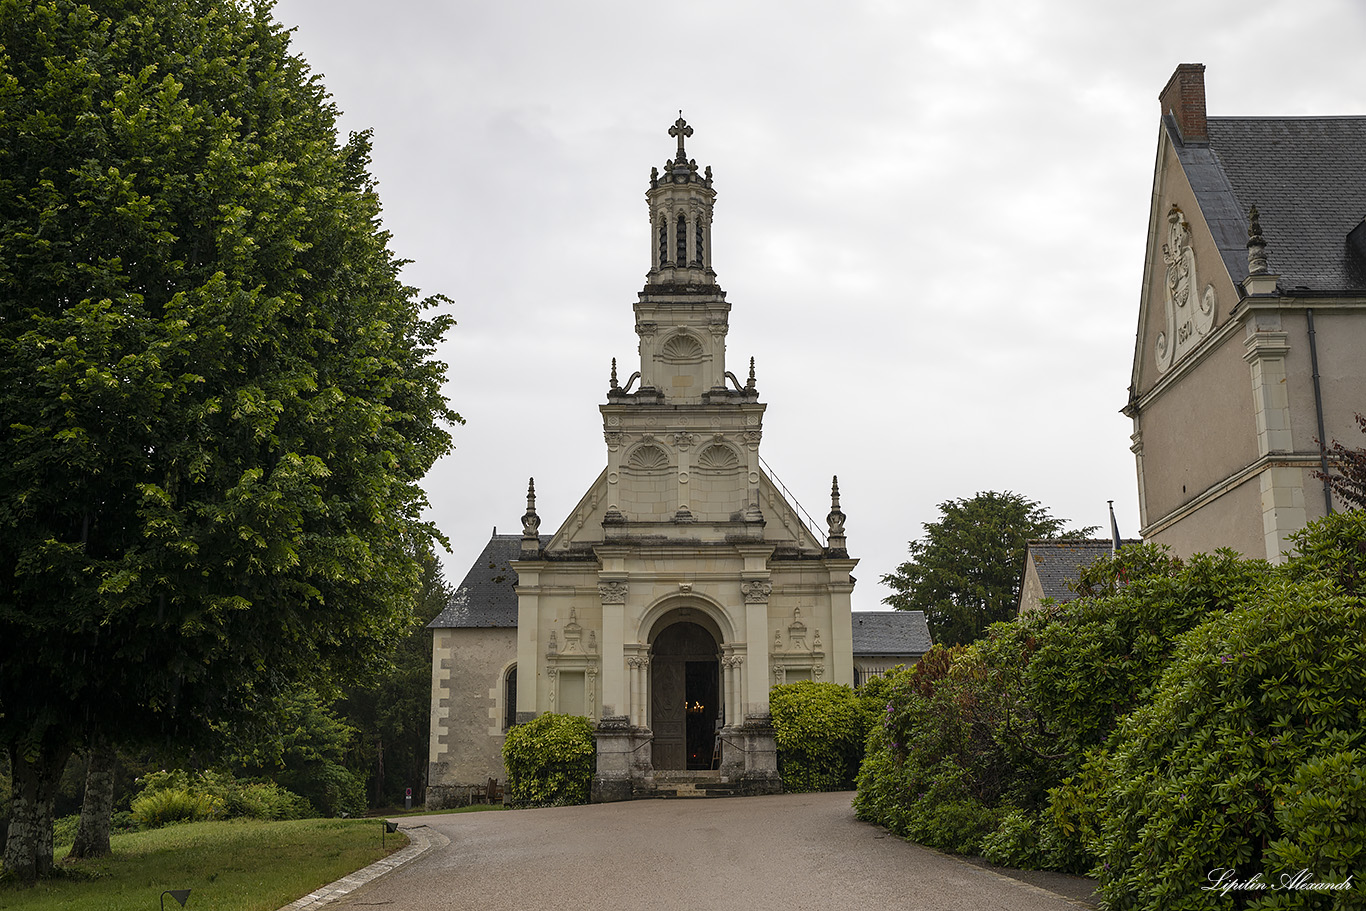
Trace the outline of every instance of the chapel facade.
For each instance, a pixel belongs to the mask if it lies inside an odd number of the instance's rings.
[[[598,749],[595,801],[650,795],[663,773],[708,772],[746,794],[780,790],[768,697],[771,685],[805,680],[855,683],[850,594],[854,586],[836,480],[824,532],[811,526],[760,462],[764,412],[751,359],[744,381],[726,365],[730,307],[712,265],[711,225],[716,195],[711,172],[686,157],[685,141],[693,132],[681,116],[668,132],[676,141],[676,156],[652,171],[646,195],[651,267],[633,308],[640,363],[622,383],[615,360],[601,415],[606,465],[556,532],[543,537],[531,482],[511,570],[516,576],[516,628],[485,631],[481,645],[469,647],[450,617],[434,622],[432,745],[428,803],[440,804],[444,788],[463,785],[461,751],[495,748],[506,725],[554,712],[587,716],[595,724]],[[462,684],[457,670],[472,658],[484,671]]]
[[[1336,440],[1352,448],[1362,445],[1354,415],[1366,409],[1366,169],[1366,117],[1209,117],[1206,112],[1203,64],[1180,65],[1160,95],[1161,119],[1144,274],[1129,398],[1122,411],[1132,419],[1142,535],[1183,557],[1224,546],[1277,563],[1293,545],[1289,537],[1310,521],[1343,506],[1314,472],[1329,469],[1326,446]]]

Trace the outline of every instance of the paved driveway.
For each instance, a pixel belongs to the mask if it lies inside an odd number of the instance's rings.
[[[623,911],[681,909],[692,911],[790,911],[794,909],[939,909],[1034,911],[1077,911],[1077,902],[908,843],[853,818],[849,793],[699,800],[652,800],[579,807],[407,817],[404,826],[427,824],[451,839],[447,845],[347,896],[334,907],[417,911],[603,908]]]

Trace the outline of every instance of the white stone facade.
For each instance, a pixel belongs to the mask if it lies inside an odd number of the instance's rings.
[[[804,679],[854,684],[850,605],[853,582],[836,487],[825,533],[811,529],[764,470],[759,457],[766,405],[760,402],[751,361],[744,382],[725,366],[730,307],[711,267],[712,178],[684,156],[683,141],[693,131],[680,119],[670,131],[678,140],[678,155],[652,176],[647,196],[652,268],[634,309],[640,367],[622,385],[615,363],[602,415],[606,466],[549,541],[541,537],[533,487],[529,492],[516,573],[515,655],[518,721],[548,712],[586,715],[600,728],[598,799],[618,799],[649,791],[655,770],[715,770],[756,792],[778,788],[771,730],[766,726],[770,685]],[[434,740],[432,770],[452,778]],[[434,669],[434,705],[442,671]]]

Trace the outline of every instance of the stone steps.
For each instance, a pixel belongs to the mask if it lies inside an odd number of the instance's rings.
[[[737,796],[739,792],[737,784],[722,777],[720,771],[710,770],[689,771],[673,770],[656,770],[653,777],[654,787],[652,791],[639,795],[670,799],[685,799],[708,798]]]

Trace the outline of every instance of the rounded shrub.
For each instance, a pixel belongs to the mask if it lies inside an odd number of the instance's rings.
[[[772,687],[770,693],[770,705],[778,751],[778,763],[784,789],[790,792],[808,792],[842,790],[853,788],[871,721],[862,703],[851,687],[832,683],[806,681]]]
[[[515,726],[508,731],[503,748],[503,757],[507,775],[507,792],[511,805],[519,807],[563,806],[588,803],[596,764],[596,748],[591,725],[586,717],[546,713],[529,722]]]

